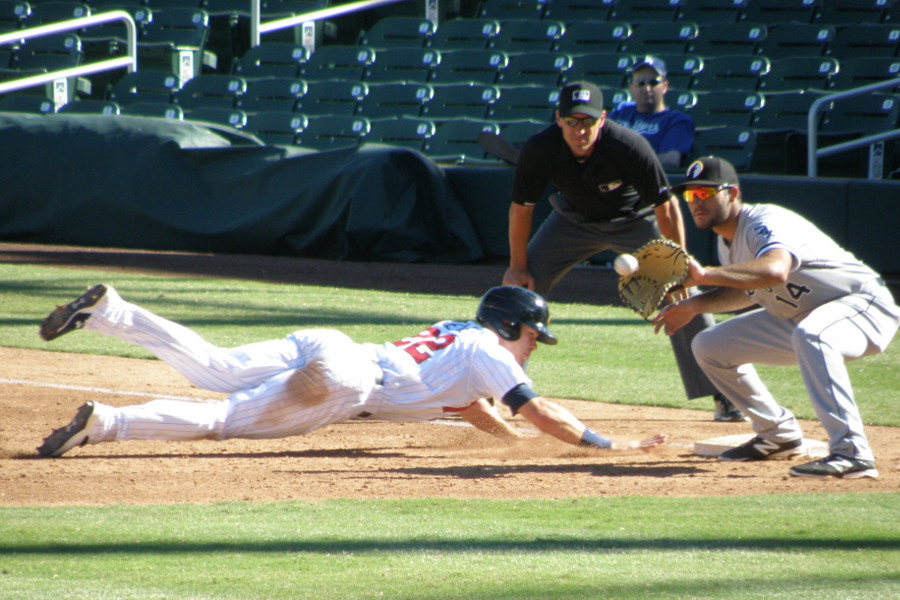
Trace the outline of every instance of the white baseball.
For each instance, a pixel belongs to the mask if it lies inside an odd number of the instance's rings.
[[[621,276],[629,276],[634,274],[638,271],[639,263],[637,259],[632,254],[623,254],[616,257],[613,264],[614,270]]]

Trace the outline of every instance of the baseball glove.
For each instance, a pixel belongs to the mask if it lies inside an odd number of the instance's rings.
[[[619,294],[622,301],[645,319],[649,319],[659,306],[670,289],[684,281],[689,271],[689,255],[681,246],[670,240],[661,238],[650,241],[633,253],[639,264],[639,268],[634,274],[620,277],[618,285]]]

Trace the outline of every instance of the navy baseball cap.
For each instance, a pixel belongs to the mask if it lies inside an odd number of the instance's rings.
[[[576,114],[582,114],[599,119],[604,114],[603,94],[597,86],[587,82],[581,81],[568,84],[562,88],[559,97],[558,108],[560,116],[564,118]]]
[[[664,79],[667,77],[667,72],[665,62],[655,56],[647,55],[641,59],[632,67],[631,72],[633,75],[639,69],[647,67],[651,68],[656,72],[658,76]]]
[[[727,160],[712,156],[707,156],[694,161],[687,169],[684,182],[672,187],[671,192],[680,193],[690,186],[702,186],[706,185],[717,187],[722,185],[739,186],[738,176],[733,166]]]

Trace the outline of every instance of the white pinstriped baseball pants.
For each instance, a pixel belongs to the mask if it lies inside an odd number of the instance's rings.
[[[198,402],[171,400],[155,400],[141,405],[118,408],[99,405],[95,408],[102,431],[92,432],[91,442],[134,439],[155,440],[174,440],[248,438],[276,438],[305,434],[326,425],[346,420],[361,413],[381,373],[366,350],[341,332],[322,329],[300,330],[282,339],[229,348],[215,346],[184,326],[167,320],[123,299],[110,287],[85,324],[85,328],[144,348],[178,371],[199,388],[231,394],[227,399],[217,402]]]

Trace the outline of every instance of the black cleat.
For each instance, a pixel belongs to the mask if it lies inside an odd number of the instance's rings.
[[[820,478],[846,478],[850,479],[859,478],[877,478],[879,474],[873,461],[854,459],[835,454],[832,454],[822,459],[793,467],[789,471],[789,475],[797,477]]]
[[[97,304],[106,293],[107,289],[105,285],[100,284],[91,288],[77,299],[63,306],[57,307],[43,322],[40,329],[40,337],[48,342],[73,330],[82,328],[86,320],[90,317],[90,313],[84,312]]]
[[[96,419],[93,402],[88,402],[79,408],[75,416],[69,424],[52,432],[37,449],[38,453],[41,457],[58,457],[74,447],[86,445],[89,440],[88,435],[89,425],[93,425],[92,420]]]
[[[715,407],[714,420],[718,422],[742,422],[749,421],[749,418],[747,417],[722,394],[717,394],[713,396]]]
[[[765,440],[757,436],[743,444],[725,451],[718,456],[718,461],[735,462],[746,462],[785,458],[805,452],[803,438],[783,443]]]

